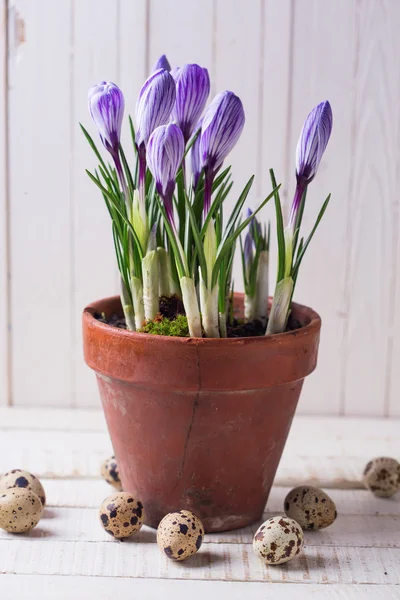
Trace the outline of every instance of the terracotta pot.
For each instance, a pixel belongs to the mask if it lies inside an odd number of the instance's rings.
[[[119,297],[97,301],[85,309],[83,316],[84,353],[87,364],[95,371],[108,427],[120,470],[123,488],[141,500],[145,507],[148,525],[155,527],[168,512],[188,508],[201,518],[207,532],[221,531],[243,527],[261,518],[292,421],[305,376],[312,372],[316,365],[321,319],[312,309],[293,304],[293,314],[304,326],[296,331],[265,337],[222,339],[175,338],[134,333],[103,324],[94,318],[93,313],[121,313]],[[236,296],[237,311],[243,311],[243,295]]]

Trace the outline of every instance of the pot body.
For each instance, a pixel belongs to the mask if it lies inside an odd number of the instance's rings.
[[[229,530],[246,526],[261,518],[289,431],[305,376],[315,369],[321,319],[310,309],[295,304],[292,311],[304,326],[295,332],[255,338],[221,339],[169,338],[129,332],[105,325],[94,318],[96,312],[108,315],[121,311],[118,297],[97,302],[85,309],[83,319],[85,360],[95,371],[108,427],[118,463],[123,487],[143,502],[147,517],[146,524],[155,527],[168,512],[184,509],[190,510],[199,516],[208,532]],[[243,297],[238,294],[236,300],[238,312],[242,311]]]

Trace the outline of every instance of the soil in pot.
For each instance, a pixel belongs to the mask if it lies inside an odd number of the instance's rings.
[[[186,319],[181,319],[185,314],[184,308],[181,299],[176,296],[170,297],[162,297],[160,300],[160,312],[153,321],[144,326],[143,332],[164,335],[185,337],[189,336]],[[246,323],[241,319],[234,318],[231,322],[228,319],[227,330],[227,338],[252,337],[262,336],[265,335],[266,327],[258,320]],[[124,316],[114,313],[107,318],[105,314],[96,313],[94,316],[98,320],[109,325],[122,329],[126,329],[126,322]],[[294,317],[290,315],[288,321],[286,331],[292,331],[302,328],[301,323]]]

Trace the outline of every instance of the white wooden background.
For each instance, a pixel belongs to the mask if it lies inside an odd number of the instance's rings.
[[[330,99],[334,114],[334,132],[316,182],[310,188],[305,226],[310,225],[327,193],[332,191],[332,202],[302,268],[295,298],[317,309],[324,318],[319,368],[305,386],[299,410],[306,413],[400,416],[400,255],[399,232],[400,146],[400,36],[400,2],[396,0],[129,0],[1,0],[0,87],[0,404],[90,407],[99,405],[93,376],[82,362],[80,316],[84,304],[117,290],[110,224],[102,200],[83,172],[95,162],[77,126],[80,120],[94,132],[87,113],[86,89],[103,78],[117,82],[125,92],[127,109],[133,114],[136,96],[155,59],[164,51],[173,65],[196,61],[209,68],[214,92],[229,88],[242,97],[247,117],[246,131],[231,157],[238,188],[253,171],[257,177],[253,203],[270,189],[268,171],[272,165],[283,186],[287,210],[293,191],[294,150],[301,125],[308,111],[321,100]]]

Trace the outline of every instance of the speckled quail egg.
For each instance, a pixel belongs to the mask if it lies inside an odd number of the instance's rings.
[[[372,460],[366,465],[363,476],[363,483],[375,496],[382,497],[390,497],[400,490],[400,463],[395,459],[387,457],[380,457]]]
[[[117,539],[129,537],[141,529],[144,522],[144,511],[142,503],[136,500],[132,495],[127,492],[120,492],[109,496],[102,502],[99,512],[100,520],[105,531]]]
[[[122,487],[119,474],[119,470],[117,462],[115,456],[111,456],[111,457],[105,460],[101,466],[101,477],[119,491],[122,491]]]
[[[38,496],[33,491],[22,488],[13,488],[0,493],[0,528],[12,533],[21,533],[28,532],[36,526],[42,516],[43,510],[43,506]]]
[[[303,529],[312,530],[321,529],[327,527],[333,523],[337,516],[336,506],[332,499],[322,490],[318,488],[310,486],[298,486],[290,491],[286,497],[284,503],[284,508],[286,515],[297,521]]]
[[[189,511],[185,510],[180,511],[167,514],[161,521],[157,530],[157,544],[161,551],[165,553],[168,558],[177,561],[182,561],[188,559],[198,551],[202,545],[204,533],[204,527],[201,521],[196,515]]]
[[[276,516],[265,521],[258,529],[253,539],[253,551],[267,564],[275,565],[284,563],[289,561],[295,557],[301,552],[303,545],[303,532],[299,524],[294,520],[288,517]]]
[[[0,491],[17,487],[26,489],[34,492],[39,497],[44,507],[46,500],[45,491],[39,479],[29,472],[21,469],[14,469],[0,477]]]

